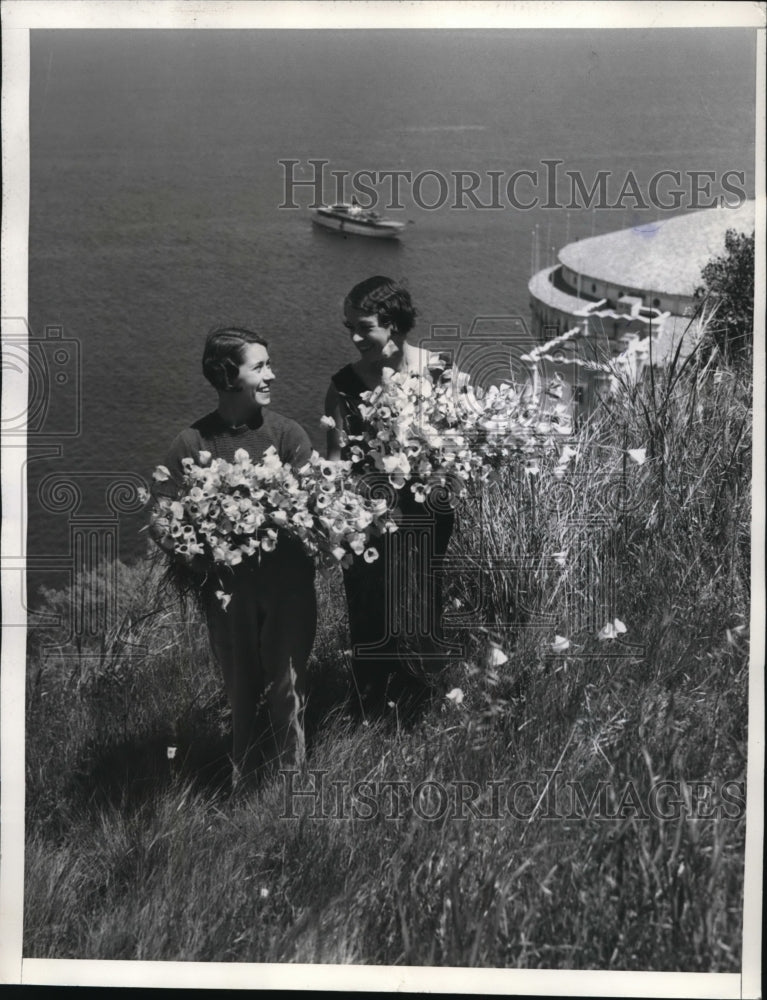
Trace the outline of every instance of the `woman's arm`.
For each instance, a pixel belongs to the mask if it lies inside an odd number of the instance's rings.
[[[333,461],[340,460],[342,452],[341,433],[344,422],[344,410],[341,398],[334,385],[331,383],[326,395],[324,412],[326,416],[333,418],[335,426],[327,429],[326,457]]]

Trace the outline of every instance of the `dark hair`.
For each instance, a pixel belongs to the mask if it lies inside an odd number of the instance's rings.
[[[243,360],[243,348],[248,344],[259,344],[267,348],[268,343],[261,335],[243,328],[235,327],[223,327],[212,330],[207,336],[202,361],[202,369],[205,377],[219,392],[233,388]]]
[[[409,291],[389,277],[377,275],[356,284],[346,297],[345,302],[367,314],[375,314],[382,325],[390,328],[396,333],[405,337],[414,326],[417,312],[412,303]]]

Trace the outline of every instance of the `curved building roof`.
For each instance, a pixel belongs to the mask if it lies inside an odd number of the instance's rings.
[[[585,277],[633,289],[660,292],[673,295],[692,296],[696,287],[701,284],[701,270],[712,258],[723,254],[725,232],[730,229],[751,234],[755,223],[755,201],[747,201],[738,208],[710,208],[570,243],[558,253],[562,264]]]

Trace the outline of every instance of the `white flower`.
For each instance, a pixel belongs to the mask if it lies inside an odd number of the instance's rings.
[[[508,658],[498,644],[491,642],[485,657],[485,667],[495,667],[500,666],[508,662]]]
[[[168,746],[166,750],[166,755],[168,760],[172,760],[175,758],[177,751],[177,747],[173,746]]]
[[[320,475],[325,479],[330,480],[334,480],[338,474],[338,470],[335,463],[329,460],[320,462],[319,467]]]
[[[199,451],[198,460],[199,465],[204,466],[208,465],[210,462],[212,457],[210,452],[206,450]]]
[[[173,501],[170,505],[169,509],[172,516],[177,520],[182,520],[185,512],[183,504],[179,501]]]
[[[263,551],[270,552],[276,548],[277,542],[277,533],[272,529],[267,529],[267,532],[265,536],[261,541],[261,547]]]
[[[159,465],[153,473],[153,479],[158,482],[164,482],[170,479],[170,473],[167,467],[163,465]]]
[[[232,598],[229,594],[222,590],[219,590],[214,593],[216,597],[220,602],[223,610],[226,610]]]
[[[389,340],[381,349],[381,355],[385,358],[391,357],[395,353],[397,352],[398,348],[396,344],[393,340]]]
[[[332,429],[336,427],[336,421],[332,416],[324,415],[320,419],[320,424],[328,429]]]
[[[613,622],[609,622],[599,631],[597,638],[600,640],[610,640],[615,639],[620,634],[627,633],[627,627],[620,619],[615,618]]]
[[[365,535],[362,533],[358,533],[349,537],[348,541],[351,549],[356,555],[362,555],[365,550]]]
[[[464,694],[461,689],[456,687],[446,694],[446,699],[452,701],[455,705],[459,705],[463,703],[464,699]]]
[[[641,466],[646,460],[646,448],[637,448],[635,449],[629,449],[627,453],[632,460],[632,461]]]
[[[567,550],[563,550],[552,554],[552,557],[555,563],[561,567],[565,567],[566,563],[567,554]]]
[[[367,563],[371,563],[375,561],[379,558],[379,553],[377,549],[370,547],[363,552],[363,558]]]
[[[570,641],[565,637],[556,634],[554,640],[551,644],[552,650],[556,653],[560,653],[566,651],[570,646]]]

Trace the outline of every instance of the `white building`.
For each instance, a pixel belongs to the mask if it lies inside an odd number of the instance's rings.
[[[711,259],[725,253],[725,232],[730,229],[749,234],[754,230],[755,203],[749,200],[738,208],[711,208],[570,243],[559,252],[559,262],[534,274],[529,283],[533,336],[541,343],[578,326],[609,355],[622,351],[633,339],[651,336],[655,355],[660,362],[673,349],[688,326],[696,305],[695,290],[702,284],[701,271]]]

